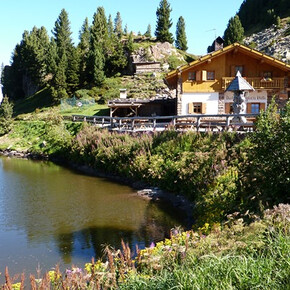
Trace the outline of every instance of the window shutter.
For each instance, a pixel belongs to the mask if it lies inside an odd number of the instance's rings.
[[[207,71],[206,70],[202,70],[202,81],[206,81],[207,79]]]
[[[263,103],[260,103],[260,113],[262,109],[264,112],[265,110],[265,105],[267,104]]]
[[[202,79],[201,75],[201,71],[197,71],[196,74],[196,81],[201,81]]]
[[[202,103],[201,112],[203,114],[207,113],[206,112],[206,103]]]
[[[225,103],[225,114],[230,114],[230,105],[232,104],[228,103]]]
[[[193,112],[193,103],[189,103],[188,106],[188,114],[192,114]]]
[[[251,113],[251,103],[247,103],[247,113]]]

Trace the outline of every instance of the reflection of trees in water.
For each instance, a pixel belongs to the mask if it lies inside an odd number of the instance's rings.
[[[129,244],[133,253],[135,252],[137,243],[139,247],[149,246],[152,241],[156,242],[162,240],[170,235],[170,229],[183,224],[183,220],[176,214],[176,210],[164,204],[158,204],[155,202],[149,202],[144,213],[144,221],[136,231],[130,230],[122,230],[118,228],[110,227],[91,227],[75,232],[67,234],[59,234],[55,237],[59,251],[60,252],[65,263],[71,263],[72,256],[81,257],[89,261],[91,257],[99,258],[103,256],[103,251],[106,245],[116,248],[121,248],[121,240]]]

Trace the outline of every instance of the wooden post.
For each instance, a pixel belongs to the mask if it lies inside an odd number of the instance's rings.
[[[156,125],[156,119],[154,117],[153,122],[153,128],[155,131]]]
[[[199,130],[201,122],[201,118],[199,115],[197,118],[197,132],[199,132]]]

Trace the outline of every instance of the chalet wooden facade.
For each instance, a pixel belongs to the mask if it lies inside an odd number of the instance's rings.
[[[247,113],[256,113],[265,108],[274,95],[278,103],[282,105],[289,99],[290,93],[290,66],[274,58],[238,43],[236,43],[206,55],[198,59],[167,74],[166,79],[170,88],[176,90],[177,106],[177,115],[196,114],[216,114],[231,113],[233,100],[233,92],[224,92],[237,73],[238,70],[246,80],[255,88],[255,92],[250,92],[247,97]]]

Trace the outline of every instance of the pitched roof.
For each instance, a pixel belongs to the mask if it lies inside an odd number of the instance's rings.
[[[254,49],[248,47],[239,43],[235,43],[216,51],[203,56],[196,60],[186,65],[184,65],[172,71],[167,74],[166,78],[170,78],[183,71],[191,68],[195,66],[203,63],[209,60],[229,52],[233,50],[237,49],[250,55],[256,58],[266,60],[264,61],[270,63],[273,65],[279,67],[279,68],[290,72],[290,65],[287,64],[273,57],[267,55]]]
[[[241,75],[240,71],[238,71],[235,78],[233,80],[230,84],[226,90],[227,91],[255,91],[255,90]]]

